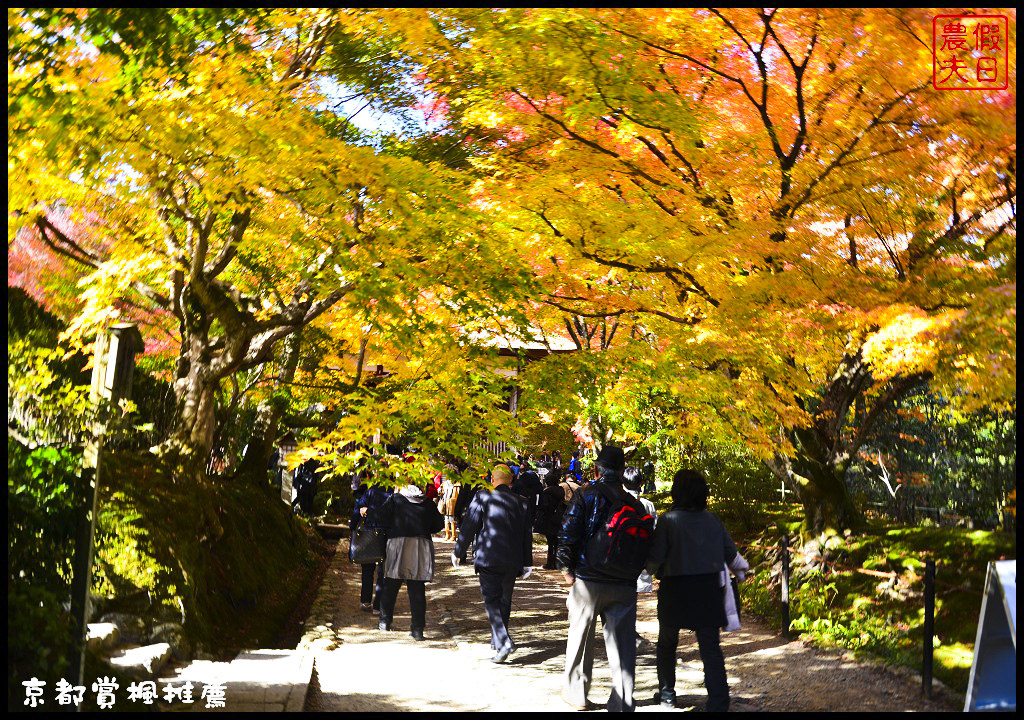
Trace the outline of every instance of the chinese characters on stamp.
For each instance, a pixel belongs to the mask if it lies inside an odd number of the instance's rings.
[[[101,709],[110,709],[115,705],[119,684],[114,677],[101,677],[91,684],[91,689],[95,696],[96,705]],[[86,690],[86,686],[74,686],[62,678],[55,684],[55,700],[58,706],[80,706],[83,701]],[[165,682],[163,686],[163,698],[166,703],[179,702],[185,704],[192,704],[197,700],[193,696],[194,687],[193,682],[186,681],[179,683]],[[128,700],[151,705],[159,698],[159,692],[155,681],[131,682],[127,688]],[[205,708],[226,708],[226,686],[222,683],[203,683],[200,698],[206,701]],[[25,691],[24,705],[31,708],[45,706],[44,691],[47,683],[34,677],[27,681],[22,681]]]
[[[1009,33],[1007,16],[999,15],[938,15],[933,18],[933,86],[937,89],[980,89],[999,90],[1008,88]]]

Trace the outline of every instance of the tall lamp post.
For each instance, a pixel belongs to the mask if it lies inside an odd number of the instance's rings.
[[[79,518],[73,562],[71,608],[75,644],[72,650],[72,673],[77,685],[83,685],[86,643],[87,620],[89,615],[89,590],[91,583],[93,540],[97,510],[98,487],[103,478],[103,440],[106,430],[107,418],[101,416],[96,423],[92,437],[87,443],[84,454],[82,476],[89,488],[86,501]],[[120,400],[130,400],[134,367],[134,356],[145,349],[142,337],[134,323],[115,324],[97,338],[90,394],[90,403],[96,408],[106,401],[109,408],[116,408]]]
[[[279,463],[282,467],[281,498],[291,508],[294,482],[294,471],[289,470],[287,466],[289,456],[296,451],[297,445],[294,435],[289,431],[279,441],[280,454]]]

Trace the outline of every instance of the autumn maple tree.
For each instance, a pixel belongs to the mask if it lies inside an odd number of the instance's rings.
[[[348,120],[339,96],[347,93],[386,108],[413,99],[399,96],[404,69],[392,62],[384,33],[358,44],[346,27],[352,13],[327,10],[236,11],[12,10],[9,14],[9,179],[9,241],[27,234],[83,269],[71,335],[82,343],[116,319],[136,319],[172,339],[175,409],[160,451],[183,462],[189,475],[201,478],[217,437],[216,397],[275,361],[264,385],[286,391],[300,365],[302,330],[317,323],[355,356],[361,328],[390,328],[410,342],[416,321],[432,315],[485,317],[499,295],[519,281],[475,232],[465,181],[447,164],[360,135]],[[283,407],[265,393],[244,465],[265,469]],[[480,259],[480,267],[464,267],[463,258]]]
[[[614,312],[643,328],[630,336],[649,350],[632,369],[633,381],[671,390],[678,398],[676,422],[682,435],[742,438],[800,495],[810,531],[839,530],[861,522],[845,483],[846,470],[880,413],[912,388],[929,380],[966,404],[1000,403],[1013,397],[1015,381],[1015,65],[1008,90],[957,94],[932,87],[931,13],[924,10],[469,9],[392,13],[387,18],[407,35],[410,52],[427,67],[432,89],[460,113],[467,131],[492,144],[477,195],[499,214],[496,222],[533,264],[546,266],[546,302],[570,314],[605,317]]]
[[[799,494],[812,532],[856,526],[862,518],[846,487],[846,471],[885,409],[924,382],[968,408],[1008,402],[1015,391],[1015,60],[1006,91],[950,92],[932,87],[931,11],[917,9],[578,9],[388,10],[9,11],[9,236],[30,236],[89,270],[76,301],[75,333],[83,339],[117,316],[143,318],[173,340],[176,410],[164,450],[204,460],[214,444],[216,397],[276,358],[267,388],[335,387],[336,432],[323,441],[336,452],[389,426],[394,435],[444,436],[446,452],[489,441],[501,383],[471,349],[471,332],[525,336],[527,325],[572,340],[580,352],[532,365],[524,379],[535,406],[588,412],[592,435],[612,437],[611,408],[621,415],[647,390],[679,437],[742,441]],[[335,100],[340,87],[384,108],[426,107],[444,137],[395,142],[360,138]],[[401,376],[371,388],[341,358],[394,357]],[[249,465],[260,466],[283,409],[266,391]],[[340,369],[329,382],[313,357]]]

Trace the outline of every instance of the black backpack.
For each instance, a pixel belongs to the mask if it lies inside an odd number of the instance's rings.
[[[644,568],[653,542],[654,519],[640,503],[621,488],[613,488],[601,482],[594,487],[610,504],[606,518],[595,530],[587,541],[586,552],[587,565],[605,575],[626,580],[635,580]]]

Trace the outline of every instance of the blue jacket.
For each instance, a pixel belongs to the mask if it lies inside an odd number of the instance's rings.
[[[470,540],[475,539],[474,563],[476,567],[519,574],[523,568],[532,565],[532,537],[526,500],[515,493],[507,486],[499,486],[492,491],[481,490],[475,496],[462,521],[454,550],[456,556],[464,561]]]
[[[375,516],[377,512],[392,494],[392,489],[375,484],[368,487],[356,500],[353,510],[351,521],[353,528],[357,522],[363,521],[366,528],[383,528]],[[368,508],[367,517],[362,519],[359,511],[364,507]]]
[[[635,578],[626,580],[607,575],[591,567],[587,562],[585,550],[587,542],[597,529],[607,522],[611,503],[599,491],[596,486],[591,485],[582,488],[574,494],[564,515],[556,555],[558,568],[570,570],[577,579],[602,583],[632,586],[636,584]],[[626,492],[619,483],[606,483],[622,493]]]
[[[568,468],[568,473],[573,476],[579,481],[582,477],[582,468],[580,459],[575,457],[570,460]]]

